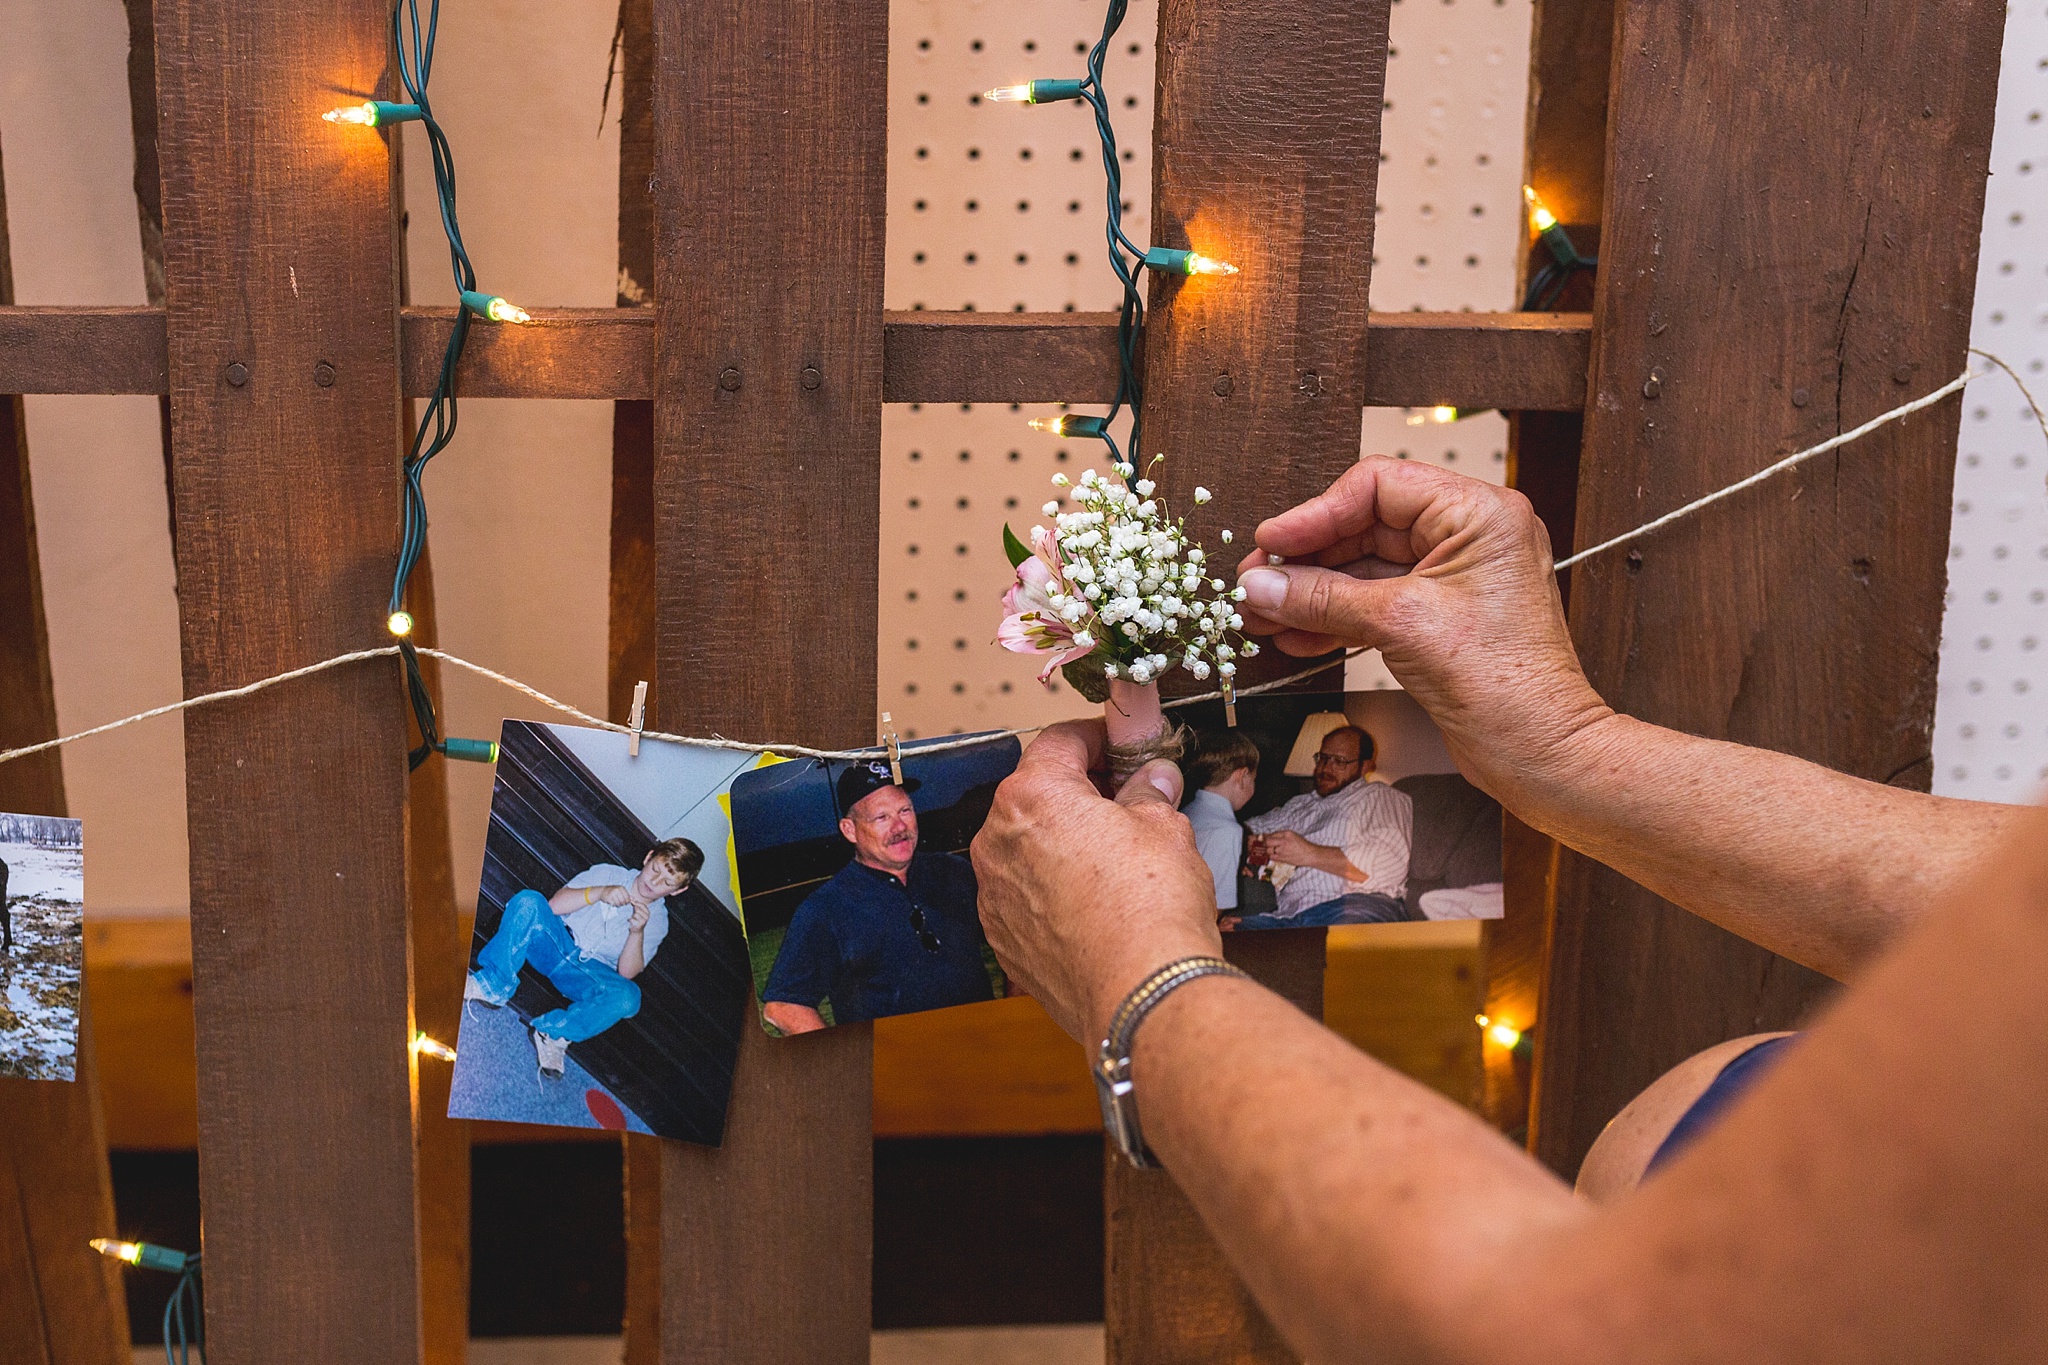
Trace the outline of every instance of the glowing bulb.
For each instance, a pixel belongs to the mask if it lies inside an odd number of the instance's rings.
[[[985,92],[983,97],[989,101],[998,103],[1009,102],[1032,103],[1032,84],[1026,83],[993,88]]]
[[[410,635],[415,625],[414,618],[407,612],[402,610],[391,613],[387,620],[387,629],[392,636],[402,638]]]
[[[141,1247],[138,1243],[120,1241],[104,1238],[94,1238],[89,1241],[90,1247],[101,1255],[133,1265],[138,1263],[141,1255]]]
[[[1040,417],[1029,419],[1027,423],[1032,429],[1060,437],[1102,437],[1107,427],[1107,419],[1103,417],[1072,414],[1064,414],[1053,417]]]
[[[1446,424],[1460,420],[1461,411],[1453,406],[1440,405],[1423,412],[1413,414],[1406,418],[1406,425],[1419,426],[1427,423]]]
[[[1234,264],[1190,252],[1185,265],[1186,272],[1191,275],[1233,275],[1240,272]]]
[[[1524,185],[1524,195],[1530,209],[1532,223],[1538,233],[1546,232],[1557,224],[1557,220],[1538,195],[1532,186]]]
[[[1474,1018],[1489,1039],[1505,1049],[1512,1050],[1522,1041],[1523,1032],[1503,1022],[1494,1022],[1486,1014],[1479,1014]]]
[[[360,104],[344,106],[326,111],[321,118],[331,123],[375,127],[378,122],[378,105],[374,102],[367,101]]]
[[[477,315],[495,322],[518,324],[530,322],[532,318],[525,310],[511,303],[502,297],[487,295],[475,290],[463,290],[460,296],[462,306]]]
[[[413,1038],[412,1049],[415,1055],[423,1054],[454,1063],[457,1055],[455,1050],[420,1032]]]

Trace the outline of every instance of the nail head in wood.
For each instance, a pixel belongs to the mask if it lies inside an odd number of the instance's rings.
[[[1810,392],[1804,388],[1796,388],[1793,392],[1791,400],[1793,405],[1797,408],[1803,408],[1810,403]]]
[[[238,388],[244,387],[250,378],[248,366],[240,362],[232,362],[226,367],[225,374],[226,381],[230,386]]]
[[[315,365],[314,372],[314,379],[317,386],[324,388],[332,388],[336,379],[336,370],[330,363],[322,361]]]
[[[822,373],[814,366],[805,366],[800,373],[800,384],[806,390],[815,390],[819,388],[822,382]]]
[[[722,390],[732,392],[739,390],[742,384],[742,373],[737,367],[726,367],[719,376],[719,385]]]

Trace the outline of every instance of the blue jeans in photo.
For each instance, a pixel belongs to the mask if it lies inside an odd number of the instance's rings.
[[[1395,922],[1406,920],[1405,904],[1399,899],[1376,893],[1352,893],[1307,908],[1292,916],[1269,913],[1244,916],[1237,925],[1238,929],[1271,929],[1295,927],[1323,927],[1342,924]]]
[[[568,928],[539,893],[524,889],[510,898],[496,931],[479,953],[475,975],[494,997],[508,1001],[517,988],[520,966],[530,963],[570,1001],[569,1007],[542,1014],[530,1021],[534,1031],[573,1043],[585,1040],[636,1014],[640,1005],[640,989],[604,963],[583,958]]]

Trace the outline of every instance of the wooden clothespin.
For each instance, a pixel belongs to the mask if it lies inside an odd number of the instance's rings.
[[[1236,709],[1236,702],[1233,678],[1223,678],[1220,687],[1224,704],[1227,727],[1236,728],[1238,724]]]
[[[904,781],[902,769],[899,738],[890,713],[885,711],[881,716],[882,733],[881,738],[886,749],[893,782],[900,787]]]
[[[638,757],[645,724],[645,706],[649,685],[647,681],[641,680],[636,682],[629,718],[630,733],[629,738],[629,756]]]

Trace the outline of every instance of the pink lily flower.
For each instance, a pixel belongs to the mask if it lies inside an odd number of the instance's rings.
[[[1054,596],[1073,596],[1052,532],[1041,526],[1031,528],[1033,555],[1017,565],[1017,578],[1002,600],[1005,616],[998,629],[997,642],[1013,652],[1049,655],[1038,681],[1047,683],[1056,669],[1092,653],[1096,644],[1083,628],[1065,621],[1051,603]]]

